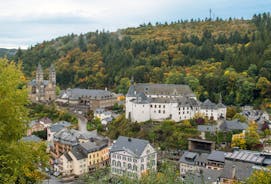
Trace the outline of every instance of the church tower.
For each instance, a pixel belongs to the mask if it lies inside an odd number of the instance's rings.
[[[44,78],[43,77],[43,71],[41,66],[39,62],[36,73],[36,80],[37,84],[39,84],[43,83]]]
[[[41,66],[39,62],[36,73],[36,100],[39,101],[43,101],[44,99],[44,82],[43,71]]]
[[[49,72],[49,82],[53,84],[54,86],[56,83],[56,75],[55,68],[53,64],[51,64]]]
[[[49,71],[49,77],[48,86],[46,86],[46,92],[45,96],[46,100],[51,101],[56,99],[56,73],[55,68],[53,64],[51,64]]]

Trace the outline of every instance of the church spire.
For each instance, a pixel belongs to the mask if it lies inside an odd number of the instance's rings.
[[[219,104],[222,104],[222,96],[220,92],[219,97]]]

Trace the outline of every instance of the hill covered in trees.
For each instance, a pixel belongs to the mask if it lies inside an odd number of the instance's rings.
[[[12,49],[0,48],[0,57],[4,57],[11,58],[16,54],[17,50],[18,49]]]
[[[170,23],[143,24],[136,28],[121,29],[116,32],[91,32],[79,35],[72,34],[41,43],[25,51],[19,50],[14,57],[15,61],[22,60],[24,72],[29,78],[34,76],[35,69],[39,61],[46,69],[51,63],[55,63],[57,70],[57,82],[62,88],[70,87],[101,88],[108,87],[117,92],[126,93],[129,83],[129,79],[133,76],[136,82],[189,84],[201,101],[207,98],[217,102],[221,93],[224,103],[239,105],[249,104],[269,106],[271,93],[271,19],[269,12],[264,14],[254,15],[251,20],[228,19],[179,21]]]

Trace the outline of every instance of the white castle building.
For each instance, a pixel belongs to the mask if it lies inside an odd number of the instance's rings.
[[[133,84],[130,87],[126,96],[126,118],[134,122],[142,122],[150,120],[161,121],[167,119],[173,120],[177,122],[182,120],[191,119],[198,113],[202,114],[210,119],[216,120],[226,117],[226,106],[221,103],[215,104],[208,100],[204,101],[203,103],[197,100],[195,95],[192,91],[188,85],[164,84],[151,84],[143,83]]]

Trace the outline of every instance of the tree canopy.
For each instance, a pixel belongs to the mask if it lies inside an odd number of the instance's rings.
[[[271,59],[271,17],[269,13],[252,16],[252,20],[234,19],[227,20],[217,19],[212,21],[208,20],[178,21],[168,24],[143,24],[139,27],[123,29],[113,32],[96,31],[78,35],[72,34],[41,43],[24,51],[18,51],[14,59],[23,61],[23,69],[28,78],[33,77],[38,62],[42,64],[44,68],[49,67],[51,63],[55,63],[57,71],[57,82],[62,87],[102,88],[106,87],[122,94],[127,92],[128,79],[134,76],[135,82],[188,84],[202,101],[208,98],[217,102],[221,93],[224,104],[238,105],[253,104],[259,105],[270,103]]]
[[[13,62],[10,62],[5,59],[0,59],[0,183],[33,183],[45,177],[41,171],[46,165],[48,161],[48,158],[45,151],[46,147],[44,143],[24,142],[21,141],[22,136],[25,134],[28,122],[28,112],[26,108],[27,103],[27,93],[24,85],[25,81],[24,75],[21,71],[21,65],[17,65]]]

